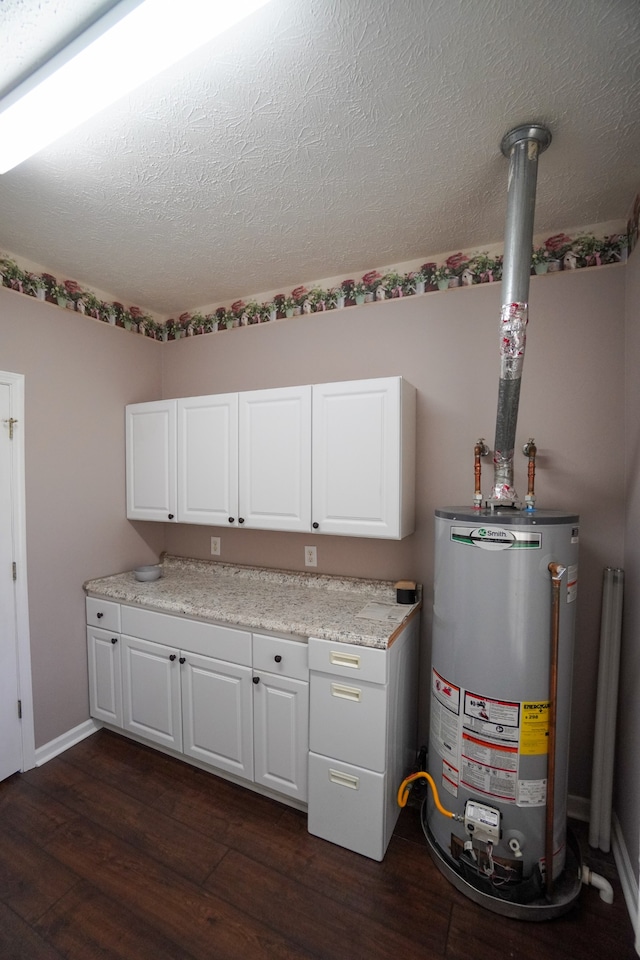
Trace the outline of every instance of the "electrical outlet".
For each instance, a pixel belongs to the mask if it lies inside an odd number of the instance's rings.
[[[211,555],[219,556],[221,552],[221,539],[218,537],[211,537]]]
[[[304,550],[305,552],[305,566],[317,567],[317,548],[314,546],[305,546]]]

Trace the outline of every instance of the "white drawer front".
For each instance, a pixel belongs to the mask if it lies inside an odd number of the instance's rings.
[[[329,673],[359,681],[364,680],[375,683],[387,683],[387,651],[373,648],[325,640],[311,637],[308,642],[309,652],[309,666],[311,670]]]
[[[268,672],[274,674],[301,680],[308,680],[309,669],[308,662],[308,647],[306,642],[268,636],[253,633],[253,665],[254,669]]]
[[[310,753],[309,764],[308,832],[314,835],[376,860],[382,860],[386,851],[385,806],[386,778],[384,774],[377,773]]]
[[[86,597],[86,610],[87,624],[120,633],[121,631],[120,605],[116,602],[94,598]]]
[[[315,752],[379,772],[385,772],[386,763],[387,687],[353,680],[349,682],[333,676],[313,673],[310,685],[310,749]]]
[[[249,632],[141,609],[137,607],[122,605],[122,632],[128,635],[182,649],[195,653],[251,667],[251,636]]]

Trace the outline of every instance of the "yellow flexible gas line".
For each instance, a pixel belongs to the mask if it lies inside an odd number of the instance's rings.
[[[417,779],[422,778],[427,780],[432,790],[434,800],[436,807],[441,814],[449,818],[458,819],[458,815],[453,812],[446,810],[442,805],[439,798],[437,787],[435,782],[428,772],[420,771],[407,777],[401,784],[398,791],[397,802],[400,807],[405,807],[409,796],[409,784]]]

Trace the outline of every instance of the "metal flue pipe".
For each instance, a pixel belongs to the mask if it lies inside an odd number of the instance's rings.
[[[494,451],[494,482],[490,506],[520,506],[514,485],[513,468],[515,437],[528,317],[528,302],[537,175],[537,158],[551,143],[551,135],[548,129],[538,124],[529,124],[514,129],[505,135],[501,143],[501,150],[509,160],[509,172],[503,267],[500,342],[501,365]]]

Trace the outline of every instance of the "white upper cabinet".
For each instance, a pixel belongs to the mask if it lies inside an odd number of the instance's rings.
[[[401,539],[415,530],[415,443],[416,389],[399,377],[393,377],[195,397],[136,404],[127,407],[127,516],[131,519],[187,522],[197,524],[365,537]]]
[[[316,385],[313,389],[313,497],[312,524],[318,533],[400,539],[415,531],[415,388],[398,377]]]
[[[167,400],[133,404],[126,407],[126,481],[127,517],[131,519],[163,521],[175,521],[177,512],[176,495],[176,400]]]
[[[238,395],[234,393],[200,397],[182,398],[177,401],[178,498],[177,521],[212,525],[226,525],[238,517]]]
[[[246,392],[239,394],[239,523],[247,528],[289,531],[309,531],[311,520],[311,386],[285,388]]]

